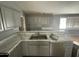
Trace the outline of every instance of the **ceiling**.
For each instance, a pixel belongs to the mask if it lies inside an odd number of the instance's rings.
[[[8,2],[3,1],[5,2],[0,2],[2,4],[7,5],[11,7],[12,7],[23,10],[23,11],[31,13],[30,12],[34,13],[32,12],[46,13],[59,14],[77,14],[75,13],[79,14],[79,1],[6,1]]]

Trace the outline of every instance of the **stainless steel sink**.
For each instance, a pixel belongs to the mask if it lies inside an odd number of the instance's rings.
[[[57,36],[53,34],[51,34],[50,37],[52,40],[58,40],[58,36]]]
[[[45,39],[46,41],[47,37],[47,36],[43,34],[40,35],[32,35],[30,38],[30,40],[36,40],[34,39],[41,40]]]

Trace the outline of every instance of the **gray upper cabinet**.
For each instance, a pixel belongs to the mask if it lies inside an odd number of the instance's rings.
[[[13,13],[11,9],[4,7],[2,7],[2,12],[3,16],[4,20],[3,18],[5,29],[9,29],[13,27],[14,27],[13,15],[11,14]]]
[[[3,19],[5,30],[16,28],[18,26],[19,28],[20,15],[19,16],[20,13],[13,9],[8,8],[6,7],[2,7],[1,9],[3,17]]]
[[[13,10],[13,18],[15,22],[14,21],[15,27],[19,27],[20,25],[20,19],[21,13],[18,11]]]
[[[68,17],[67,20],[67,27],[70,28],[79,28],[79,16],[70,16],[72,17]]]
[[[2,20],[1,11],[1,7],[0,9],[0,32],[4,30]]]

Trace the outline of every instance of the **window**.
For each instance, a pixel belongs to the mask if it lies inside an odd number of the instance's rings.
[[[66,18],[60,18],[60,22],[59,29],[63,30],[66,29]]]

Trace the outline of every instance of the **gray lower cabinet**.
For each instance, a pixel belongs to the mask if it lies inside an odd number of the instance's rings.
[[[72,42],[54,42],[56,43],[52,42],[54,43],[51,42],[51,43],[44,41],[23,41],[18,45],[10,52],[9,56],[11,57],[15,57],[28,56],[46,56],[59,57],[65,57],[63,56],[67,57],[71,57],[72,49]]]
[[[56,57],[71,57],[72,53],[72,49],[73,43],[69,41],[65,42],[62,42],[50,43],[50,48],[51,46],[50,51],[50,55]]]
[[[39,56],[39,46],[33,46],[29,45],[29,56]]]
[[[49,56],[49,46],[29,46],[29,56]]]
[[[41,42],[27,41],[22,41],[19,45],[14,48],[9,54],[10,57],[15,57],[28,56],[50,56],[49,52],[50,54],[49,42]],[[41,44],[40,45],[40,43],[41,43]]]
[[[64,51],[65,53],[64,47],[62,42],[59,42],[55,43],[49,43],[51,44],[50,48],[51,46],[50,52],[51,50],[50,54],[51,53],[50,55],[56,57],[64,57]]]
[[[64,42],[63,45],[64,43],[65,55],[63,56],[67,57],[71,57],[72,55],[72,54],[73,42],[69,41],[70,42]]]
[[[28,43],[30,44],[27,46],[29,46],[28,51],[29,49],[29,56],[49,56],[50,54],[49,42],[45,42],[41,41],[42,42],[39,41],[35,42],[33,41]]]
[[[39,56],[50,56],[50,53],[49,46],[40,46],[39,49]]]
[[[23,41],[21,42],[22,52],[22,56],[29,56],[29,49],[28,46],[29,48],[28,41]]]
[[[71,57],[72,55],[72,46],[68,45],[70,46],[64,46],[65,50],[65,55],[63,56],[67,57]]]
[[[22,43],[22,54],[23,54],[23,56],[38,56],[38,46],[37,45],[34,45],[36,42],[33,42],[31,41],[29,42],[29,41],[22,41],[21,43]],[[33,44],[33,45],[32,45]]]
[[[77,51],[77,57],[79,57],[79,48]]]
[[[9,53],[9,57],[22,57],[22,48],[20,43],[19,45],[18,45]]]

